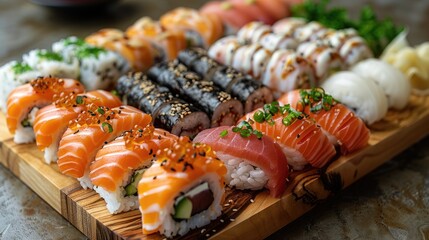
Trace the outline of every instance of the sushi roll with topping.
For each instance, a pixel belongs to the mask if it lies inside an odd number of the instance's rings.
[[[235,7],[243,12],[247,13],[252,19],[252,21],[259,21],[270,25],[274,23],[277,19],[265,8],[261,6],[260,1],[259,2],[254,0],[229,0]],[[273,2],[275,1],[271,1],[269,2]],[[282,7],[285,8],[287,7]]]
[[[119,94],[123,95],[129,105],[134,106],[149,114],[151,114],[153,119],[153,124],[157,127],[165,129],[178,136],[194,136],[202,130],[210,127],[210,120],[206,113],[202,111],[193,105],[173,95],[168,88],[160,86],[148,79],[147,76],[141,73],[131,73],[126,76],[121,77],[118,82],[117,89]]]
[[[266,69],[262,78],[262,83],[278,93],[282,93],[290,91],[295,89],[315,87],[316,83],[316,78],[314,70],[309,62],[302,57],[295,53],[289,50],[276,50],[272,55],[268,62]]]
[[[209,13],[201,13],[196,10],[188,8],[180,7],[168,12],[161,16],[160,21],[163,28],[170,30],[179,30],[184,31],[189,47],[208,47],[223,35],[223,28],[221,20],[219,16],[215,14]]]
[[[212,127],[223,125],[232,125],[243,115],[243,107],[240,101],[232,98],[231,95],[226,92],[222,91],[211,82],[203,79],[194,72],[189,71],[186,66],[176,61],[166,63],[160,63],[150,69],[148,73],[149,78],[153,79],[160,84],[169,88],[173,93],[178,94],[191,101],[194,103],[207,113],[210,118],[211,126]]]
[[[388,99],[388,104],[389,108],[394,108],[400,110],[404,108],[407,104],[411,91],[411,85],[403,73],[391,65],[381,60],[375,59],[368,59],[358,63],[351,70],[361,76],[367,79],[370,79],[378,84],[383,90]]]
[[[98,151],[106,144],[115,139],[127,131],[131,130],[136,125],[144,127],[151,123],[152,119],[150,115],[142,112],[134,107],[128,106],[122,106],[110,109],[103,107],[94,106],[94,108],[86,110],[79,115],[77,119],[73,120],[69,125],[60,142],[58,150],[58,166],[61,173],[78,179],[81,185],[84,189],[93,187],[89,177],[89,168],[90,164],[95,158]]]
[[[386,115],[388,108],[388,100],[381,87],[370,79],[366,79],[355,73],[350,71],[343,71],[335,74],[330,77],[323,82],[322,81],[321,87],[329,94],[348,107],[367,124],[371,125],[375,122],[381,120]]]
[[[361,61],[368,58],[372,58],[373,54],[371,50],[367,45],[365,41],[362,37],[358,36],[356,36],[346,40],[339,50],[339,52],[341,56],[347,65],[348,66],[352,66]]]
[[[321,35],[328,30],[321,24],[317,22],[309,22],[304,25],[296,27],[292,36],[300,43],[308,41],[312,41],[317,40],[317,37]]]
[[[148,17],[143,17],[137,21],[131,26],[127,29],[126,33],[127,37],[148,40],[163,52],[164,60],[172,60],[176,58],[179,52],[187,47],[187,41],[186,43],[185,33],[182,31],[170,29],[164,29],[159,22],[153,20]]]
[[[183,237],[189,230],[207,225],[221,215],[224,193],[225,176],[227,169],[223,163],[216,156],[211,147],[205,144],[192,144],[187,137],[181,137],[175,145],[170,149],[165,149],[158,152],[157,159],[150,168],[145,171],[138,185],[138,190],[140,206],[140,210],[142,215],[142,226],[144,234],[150,234],[158,232],[169,238],[179,235]]]
[[[24,62],[12,61],[0,67],[0,110],[5,113],[7,109],[7,99],[11,91],[16,88],[29,82],[32,80],[37,78],[42,75],[42,73],[34,69]]]
[[[286,35],[293,36],[294,33],[297,28],[302,27],[308,23],[305,19],[301,18],[289,17],[290,18],[285,18],[280,20],[273,24],[272,28],[274,33],[281,35]]]
[[[234,57],[235,53],[237,50],[241,45],[238,40],[236,36],[227,36],[217,41],[209,48],[208,53],[209,56],[219,62],[225,65],[231,65],[233,62]]]
[[[84,40],[73,37],[69,37],[53,44],[53,50],[61,55],[65,58],[73,59],[75,58],[79,60],[80,70],[80,80],[85,86],[87,90],[104,89],[109,89],[114,85],[119,77],[129,71],[130,67],[127,61],[119,54],[102,48],[92,46],[84,42]]]
[[[144,39],[131,38],[127,38],[124,33],[118,30],[114,29],[101,29],[101,30],[86,37],[85,41],[91,45],[98,47],[107,49],[117,53],[127,60],[132,69],[136,71],[145,71],[157,62],[158,62],[165,58],[162,55],[162,51],[155,46],[149,41]]]
[[[263,108],[247,114],[239,121],[247,121],[253,130],[256,130],[269,137],[279,144],[289,163],[294,170],[302,170],[307,165],[318,168],[325,166],[336,154],[335,148],[328,138],[314,121],[304,118],[304,114],[296,110],[289,105],[280,106],[278,102],[274,102],[270,104],[266,104]]]
[[[274,197],[280,197],[285,190],[287,178],[289,173],[288,162],[279,145],[267,136],[251,134],[243,137],[239,131],[240,130],[250,129],[243,125],[242,127],[231,127],[223,126],[202,131],[192,140],[196,143],[204,143],[212,147],[219,159],[223,161],[228,170],[225,179],[227,184],[238,189],[260,190],[266,188],[270,191],[270,195]]]
[[[42,76],[51,76],[55,77],[64,78],[79,79],[79,63],[77,59],[65,59],[59,54],[55,52],[50,51],[43,49],[37,49],[31,51],[28,53],[23,55],[23,62],[29,65],[29,66],[42,74]]]
[[[138,184],[144,173],[152,164],[158,150],[168,149],[172,147],[178,137],[162,129],[156,129],[151,125],[143,127],[137,125],[132,129],[124,133],[124,135],[105,145],[97,154],[95,160],[90,166],[90,178],[94,186],[94,190],[105,200],[108,211],[112,214],[133,210],[139,207],[137,190]]]
[[[54,96],[63,93],[80,93],[84,92],[84,88],[82,84],[76,80],[70,79],[64,79],[49,77],[40,77],[33,80],[29,83],[15,88],[10,94],[7,101],[7,107],[6,120],[9,131],[14,135],[14,142],[18,144],[25,143],[29,143],[33,142],[35,137],[33,127],[34,120],[39,109],[50,104],[54,101]]]
[[[312,65],[315,70],[316,77],[319,79],[323,79],[327,77],[331,74],[344,68],[344,64],[342,59],[338,52],[332,48],[319,42],[306,42],[301,44],[300,44],[297,50],[298,54],[308,60],[308,62]]]
[[[284,105],[289,104],[305,114],[309,118],[314,120],[322,129],[329,138],[332,144],[339,146],[341,153],[345,155],[361,149],[367,146],[370,135],[370,132],[363,121],[344,105],[338,102],[332,96],[328,94],[321,88],[315,88],[308,90],[296,90],[286,93],[277,100]]]
[[[109,92],[102,90],[95,90],[84,94],[68,93],[70,94],[63,93],[57,94],[54,98],[53,104],[44,107],[37,112],[33,127],[35,135],[37,147],[44,152],[44,158],[46,163],[49,164],[57,161],[57,156],[58,146],[62,136],[67,129],[69,122],[77,118],[80,112],[90,108],[94,105],[99,106],[104,106],[110,108],[117,107],[121,105],[119,98]]]
[[[272,92],[268,88],[263,86],[260,82],[252,78],[248,75],[245,75],[233,68],[225,66],[208,57],[206,51],[202,49],[188,49],[181,52],[178,58],[179,60],[204,78],[213,82],[222,89],[238,99],[243,103],[245,112],[249,112],[254,110],[273,100]]]

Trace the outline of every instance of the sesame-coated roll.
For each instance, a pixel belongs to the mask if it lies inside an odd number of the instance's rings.
[[[147,76],[141,73],[131,73],[127,76],[124,76],[119,79],[117,87],[118,93],[126,99],[128,104],[136,107],[147,113],[151,114],[153,118],[153,122],[156,127],[162,128],[167,130],[174,134],[179,135],[193,136],[202,130],[210,127],[210,121],[206,113],[202,111],[194,105],[176,97],[167,88],[156,84],[147,78]]]
[[[227,171],[225,165],[216,156],[211,147],[205,144],[192,144],[187,137],[182,137],[178,141],[171,149],[165,149],[157,153],[157,160],[152,166],[145,171],[142,178],[139,183],[138,188],[140,206],[140,210],[142,214],[142,226],[144,235],[159,232],[167,237],[172,237],[178,235],[184,236],[189,230],[206,225],[221,215],[222,205],[224,198],[224,177]]]
[[[156,65],[149,70],[148,76],[156,81],[160,84],[166,86],[174,93],[178,94],[192,102],[199,105],[209,116],[211,119],[211,127],[215,127],[221,125],[232,125],[238,120],[243,113],[243,107],[240,101],[232,98],[230,94],[221,90],[211,82],[200,78],[195,72],[188,71],[186,66],[175,61],[167,63],[161,63]]]

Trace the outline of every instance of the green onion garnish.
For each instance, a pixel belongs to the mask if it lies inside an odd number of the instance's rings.
[[[43,59],[54,61],[63,61],[63,57],[59,54],[54,52],[46,51],[38,51],[37,54],[37,56]]]
[[[98,113],[102,115],[106,112],[100,107],[98,107],[97,110]]]
[[[79,104],[83,104],[84,103],[84,99],[83,96],[77,96],[76,99],[76,103]]]
[[[226,130],[221,131],[220,136],[220,137],[224,137],[228,135],[228,130],[224,129]]]
[[[102,123],[102,128],[104,132],[111,133],[113,132],[113,128],[109,123],[105,122]]]
[[[18,62],[12,66],[12,71],[16,74],[20,74],[33,70],[29,65],[25,63],[20,63]]]
[[[262,123],[264,120],[264,112],[261,110],[259,110],[255,112],[253,116],[254,121],[260,123]]]

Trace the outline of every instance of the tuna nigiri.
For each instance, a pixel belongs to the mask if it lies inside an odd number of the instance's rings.
[[[45,162],[48,164],[57,160],[57,151],[60,140],[67,128],[70,121],[77,118],[80,112],[93,105],[100,106],[104,106],[110,108],[117,107],[121,105],[119,98],[112,94],[103,90],[98,90],[79,95],[74,93],[66,94],[62,93],[55,99],[54,103],[39,110],[34,121],[34,125],[33,127],[38,148],[44,152]]]
[[[340,146],[341,152],[343,154],[351,153],[364,147],[368,144],[370,133],[364,122],[345,106],[337,101],[331,96],[325,93],[323,89],[319,88],[308,90],[297,90],[289,92],[283,95],[278,101],[283,104],[289,104],[295,107],[316,121],[330,138],[331,142]]]
[[[7,103],[7,108],[6,119],[8,128],[11,133],[15,134],[14,139],[15,143],[19,144],[22,143],[29,143],[34,141],[35,135],[32,127],[37,111],[41,108],[52,103],[55,95],[63,92],[68,93],[72,92],[77,93],[82,93],[84,89],[83,85],[76,80],[55,78],[51,77],[41,77],[33,80],[29,83],[16,88],[10,94]]]
[[[301,170],[308,164],[318,168],[322,167],[335,156],[336,152],[333,144],[331,144],[328,138],[316,124],[309,120],[304,118],[302,113],[295,110],[288,105],[280,107],[277,101],[270,104],[266,104],[263,109],[257,110],[244,116],[241,120],[247,120],[253,129],[260,131],[265,135],[270,137],[279,144],[287,158],[289,164],[296,170]]]
[[[144,173],[142,178],[139,183],[138,188],[140,206],[140,210],[142,214],[143,234],[150,234],[158,231],[168,237],[185,234],[191,229],[209,224],[211,220],[215,219],[221,215],[222,205],[224,198],[224,176],[227,170],[222,161],[217,158],[213,150],[207,144],[192,144],[187,137],[183,137],[170,149],[165,149],[157,155],[157,161],[148,169]]]
[[[97,151],[102,148],[103,144],[106,144],[125,132],[132,129],[136,125],[145,126],[149,124],[152,120],[151,116],[142,112],[134,107],[126,106],[122,106],[108,110],[102,107],[98,107],[94,109],[89,109],[80,114],[78,118],[71,123],[60,141],[58,152],[58,165],[59,169],[62,173],[75,178],[79,180],[83,188],[92,188],[92,184],[89,178],[89,165],[95,158]]]
[[[240,133],[234,131],[233,127],[222,126],[216,128],[208,129],[201,132],[194,138],[194,142],[204,143],[210,145],[217,155],[225,164],[228,170],[226,177],[226,183],[238,189],[246,189],[257,190],[265,187],[269,189],[271,195],[275,197],[281,196],[285,189],[287,176],[289,171],[287,160],[279,145],[270,138],[266,136],[258,136],[251,134],[247,137],[240,136]]]
[[[178,138],[178,137],[162,129],[155,129],[151,124],[145,127],[135,126],[131,131],[127,131],[124,135],[107,144],[97,153],[95,161],[90,166],[90,179],[94,185],[94,189],[107,203],[106,207],[111,214],[137,209],[139,205],[137,195],[137,185],[144,171],[151,166],[158,150],[162,150],[166,148],[171,148],[173,144]]]

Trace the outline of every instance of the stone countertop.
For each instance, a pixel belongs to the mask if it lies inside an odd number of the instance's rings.
[[[343,191],[336,196],[321,204],[305,215],[272,235],[268,239],[429,239],[429,136],[421,141]],[[206,1],[194,0],[124,0],[103,10],[89,10],[82,15],[72,11],[44,8],[23,0],[2,0],[0,6],[0,65],[15,59],[20,59],[21,55],[35,48],[48,48],[54,41],[67,36],[74,35],[83,37],[102,28],[109,27],[124,29],[142,16],[158,17],[170,9],[180,6],[199,7]],[[84,235],[77,230],[5,168],[0,166],[0,239],[87,239]],[[391,16],[395,22],[409,26],[411,43],[416,44],[429,39],[429,34],[425,27],[429,14],[429,1],[342,1],[336,0],[333,4],[344,6],[352,10],[366,3],[376,8],[381,16]]]

